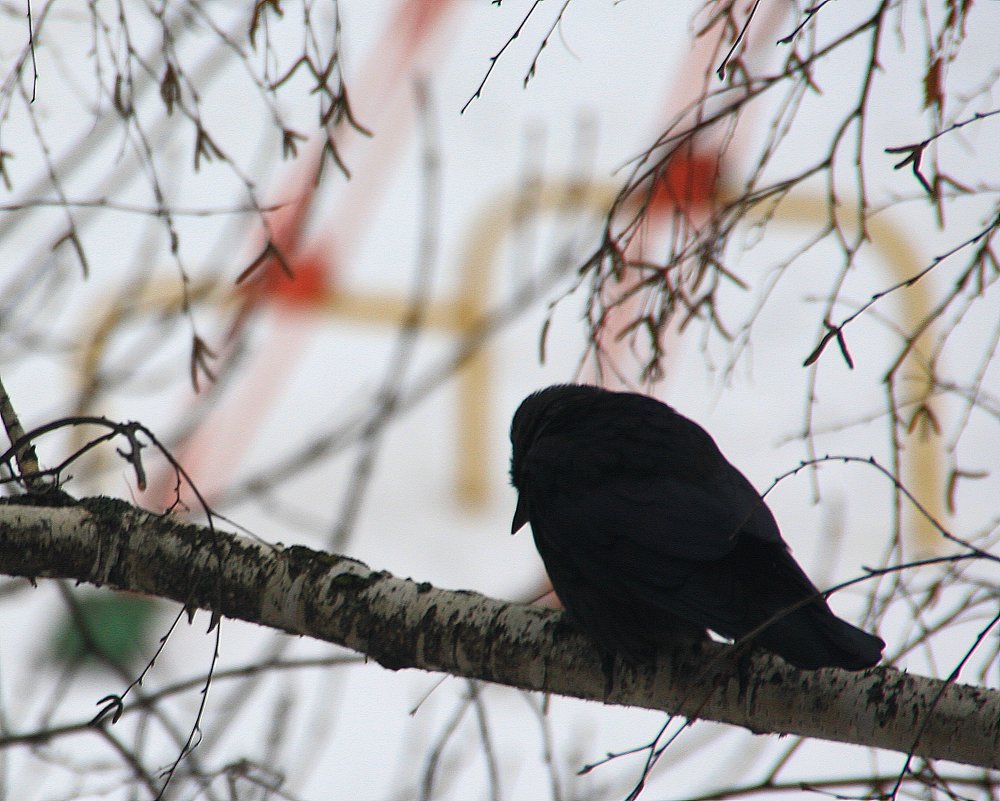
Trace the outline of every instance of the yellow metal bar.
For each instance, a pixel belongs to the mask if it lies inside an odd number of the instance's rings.
[[[570,181],[547,183],[533,190],[529,216],[521,213],[525,205],[523,192],[505,193],[480,212],[471,227],[459,266],[461,277],[457,299],[428,304],[423,322],[430,328],[466,335],[472,333],[485,317],[490,286],[501,249],[511,234],[543,215],[604,213],[612,206],[618,190],[617,186]],[[492,481],[488,473],[489,457],[487,432],[492,422],[491,362],[484,347],[471,356],[460,372],[456,493],[462,503],[474,508],[486,502]],[[176,284],[150,286],[134,309],[111,308],[100,318],[85,346],[81,371],[81,414],[85,412],[108,338],[129,315],[160,313],[179,306],[183,298]],[[944,494],[939,449],[934,439],[919,429],[905,437],[903,456],[904,481],[936,517],[941,518]],[[381,294],[331,290],[319,306],[332,316],[360,323],[399,325],[411,308],[405,298]],[[898,282],[920,270],[919,257],[904,232],[882,215],[869,221],[872,243]],[[923,347],[932,333],[926,329],[899,370],[911,388],[905,402],[932,407],[933,382],[926,366]],[[774,211],[774,220],[794,224],[809,224],[827,219],[828,199],[794,195],[783,200]],[[906,321],[922,319],[930,309],[931,299],[925,283],[919,283],[900,294]],[[230,288],[208,280],[188,287],[188,300],[222,304],[233,300]],[[929,551],[937,540],[932,526],[920,516],[911,515],[907,523],[917,550]]]
[[[403,297],[357,292],[342,292],[334,290],[326,293],[320,303],[320,308],[330,315],[346,321],[369,324],[382,324],[401,325],[412,311],[412,303]],[[456,301],[448,302],[429,303],[423,314],[422,324],[430,328],[451,332],[462,332],[464,328],[462,304]]]
[[[604,215],[611,207],[620,187],[610,184],[602,185],[580,181],[569,180],[564,182],[551,182],[532,188],[528,202],[523,190],[503,194],[481,211],[471,226],[462,257],[458,307],[461,330],[471,334],[484,318],[491,281],[502,248],[510,235],[541,216],[576,215],[582,211]],[[491,365],[487,348],[480,348],[469,359],[460,371],[459,405],[458,494],[461,501],[469,507],[479,507],[487,500],[493,480],[487,469],[490,462],[487,433],[494,421]],[[526,206],[533,212],[529,216],[522,213]]]

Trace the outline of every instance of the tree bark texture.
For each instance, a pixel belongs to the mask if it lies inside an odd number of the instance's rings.
[[[655,665],[608,664],[588,638],[563,623],[561,612],[500,601],[469,591],[447,591],[371,569],[355,560],[297,546],[267,545],[249,538],[152,514],[115,499],[93,498],[58,506],[32,505],[29,498],[0,501],[0,572],[15,576],[64,578],[162,597],[221,615],[335,643],[365,654],[389,669],[416,668],[607,703],[648,708],[741,726],[757,733],[784,733],[864,745],[984,767],[1000,768],[1000,692],[907,674],[885,666],[857,674],[834,669],[798,671],[776,657],[760,654],[738,657],[734,647],[712,643],[662,650]]]

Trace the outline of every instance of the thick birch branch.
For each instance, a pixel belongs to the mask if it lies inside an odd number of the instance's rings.
[[[23,498],[0,502],[0,572],[25,577],[58,577],[151,594],[280,630],[336,643],[367,655],[389,669],[417,668],[614,704],[642,707],[742,726],[758,733],[787,733],[870,746],[985,767],[1000,768],[1000,692],[902,673],[889,667],[856,674],[835,669],[799,672],[774,656],[758,655],[735,663],[730,646],[713,644],[661,652],[657,664],[633,668],[618,663],[609,674],[590,640],[563,624],[560,612],[495,600],[470,591],[446,591],[372,570],[355,560],[298,547],[268,546],[246,538],[153,515],[117,500],[89,499],[67,506],[31,506]]]

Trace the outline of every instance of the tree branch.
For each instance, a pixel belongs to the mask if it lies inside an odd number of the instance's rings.
[[[503,602],[468,591],[447,591],[373,570],[354,560],[297,546],[275,546],[150,514],[119,500],[94,498],[63,506],[34,506],[30,497],[0,500],[0,572],[22,577],[59,577],[170,598],[188,606],[335,643],[367,655],[389,669],[419,668],[613,704],[636,706],[738,725],[757,733],[786,733],[870,746],[985,767],[1000,768],[1000,692],[902,673],[889,667],[856,674],[838,670],[797,671],[775,657],[760,655],[734,660],[732,647],[711,643],[695,648],[663,649],[655,665],[631,667],[618,662],[609,670],[590,640],[562,623],[562,614],[537,607]]]

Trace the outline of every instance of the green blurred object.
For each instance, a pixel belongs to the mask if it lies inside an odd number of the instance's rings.
[[[139,658],[150,656],[151,650],[148,646],[152,638],[151,631],[158,605],[154,599],[139,595],[103,592],[98,594],[80,596],[76,599],[77,613],[66,610],[52,637],[49,650],[55,660],[69,664],[87,664],[99,666],[109,660],[121,666],[130,666]],[[86,629],[86,635],[80,626]]]

